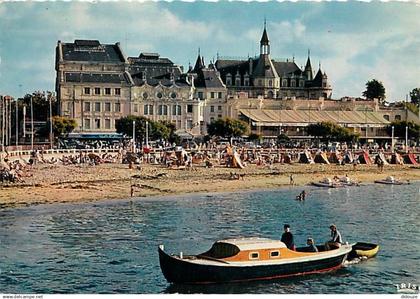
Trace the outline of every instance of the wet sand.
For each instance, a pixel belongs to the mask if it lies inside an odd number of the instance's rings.
[[[50,203],[72,203],[102,200],[107,199],[124,199],[131,196],[131,185],[138,185],[134,189],[134,197],[144,197],[158,195],[165,195],[193,193],[220,192],[260,189],[269,189],[290,186],[290,174],[293,174],[295,185],[302,186],[307,185],[313,181],[318,181],[325,177],[343,176],[347,174],[351,179],[364,183],[371,183],[375,180],[385,178],[390,175],[402,180],[420,180],[420,166],[406,165],[386,165],[382,173],[376,165],[360,165],[354,170],[352,165],[345,166],[316,164],[296,164],[276,164],[272,167],[264,166],[249,165],[244,169],[237,169],[222,167],[206,168],[202,166],[195,166],[192,170],[178,169],[171,169],[158,165],[142,165],[140,169],[131,169],[125,164],[103,164],[95,166],[80,165],[72,165],[68,166],[58,165],[38,164],[31,169],[32,177],[24,177],[25,184],[0,185],[0,208]],[[244,176],[237,181],[229,179],[231,171]]]

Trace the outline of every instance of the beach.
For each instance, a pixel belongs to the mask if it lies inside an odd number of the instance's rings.
[[[341,177],[347,175],[353,180],[366,184],[391,176],[401,180],[420,180],[420,166],[408,165],[386,165],[382,173],[376,165],[359,165],[353,170],[353,165],[299,164],[274,164],[270,166],[258,166],[253,163],[242,169],[219,166],[208,168],[201,166],[195,166],[191,169],[171,169],[161,165],[151,165],[147,164],[135,165],[131,170],[127,164],[105,164],[92,166],[86,164],[72,165],[50,164],[40,164],[33,166],[29,177],[24,177],[24,183],[16,184],[7,184],[0,186],[0,208],[13,207],[52,203],[73,203],[114,199],[125,199],[130,197],[133,190],[133,197],[144,197],[160,195],[175,195],[195,193],[207,193],[264,189],[272,189],[290,186],[290,175],[293,175],[294,185],[305,187],[313,181],[318,181],[326,177],[332,178],[336,176]],[[238,174],[239,179],[231,179],[231,173]]]

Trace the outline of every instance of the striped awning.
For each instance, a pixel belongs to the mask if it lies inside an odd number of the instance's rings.
[[[240,113],[251,120],[253,126],[291,126],[302,127],[307,126],[310,124],[329,121],[348,127],[383,127],[389,124],[390,122],[383,118],[382,114],[376,112],[348,111],[337,111],[291,110],[246,109],[245,109],[240,109]]]

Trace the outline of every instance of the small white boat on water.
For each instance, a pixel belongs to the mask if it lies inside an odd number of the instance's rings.
[[[318,182],[313,182],[311,183],[313,186],[329,188],[336,188],[345,186],[342,183],[333,181],[329,178],[324,178],[324,179]]]
[[[382,180],[375,180],[374,182],[379,184],[396,185],[406,185],[410,183],[407,181],[401,181],[396,179],[392,176],[388,176],[386,179]]]

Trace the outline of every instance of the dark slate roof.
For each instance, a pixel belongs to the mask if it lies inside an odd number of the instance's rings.
[[[302,72],[302,70],[297,66],[295,62],[284,62],[274,61],[273,59],[273,63],[278,75],[281,76],[288,75],[293,73],[295,75],[300,75]]]
[[[65,73],[65,78],[66,82],[81,83],[113,83],[118,84],[125,83],[129,84],[130,83],[130,79],[129,79],[127,74],[121,73],[117,74],[91,73],[82,73],[72,72],[69,72]]]
[[[323,74],[321,70],[322,69],[319,69],[316,75],[312,81],[308,82],[311,88],[312,87],[322,87],[322,84]]]
[[[270,59],[269,55],[261,55],[258,61],[257,65],[254,69],[252,75],[254,77],[258,77],[273,78],[278,76],[277,72],[271,60]]]
[[[68,61],[79,61],[92,62],[115,63],[125,63],[124,57],[118,45],[118,43],[114,45],[110,44],[100,44],[99,41],[93,40],[75,40],[75,43],[62,43],[61,46],[62,46],[63,60]]]
[[[194,85],[195,87],[212,88],[224,88],[224,86],[219,74],[215,69],[211,68],[203,68],[198,71],[196,78],[194,80]]]
[[[204,62],[204,58],[199,55],[201,54],[199,54],[196,61],[195,65],[192,71],[193,72],[197,72],[202,69],[205,68]]]

